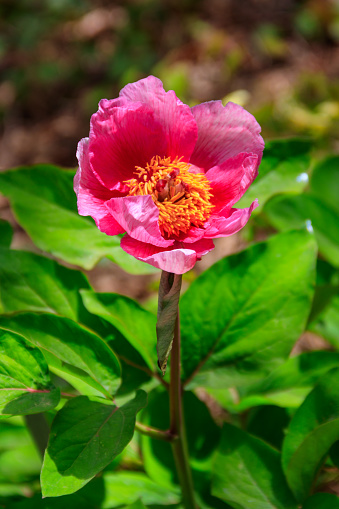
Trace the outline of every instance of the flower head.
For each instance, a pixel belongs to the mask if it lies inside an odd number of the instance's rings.
[[[181,102],[173,91],[165,92],[160,79],[150,76],[122,89],[118,99],[100,101],[98,112],[92,116],[89,137],[79,141],[77,154],[79,165],[75,178],[74,185],[77,196],[79,214],[92,216],[100,230],[109,235],[114,235],[127,232],[121,241],[121,246],[125,251],[139,259],[166,271],[181,274],[191,269],[199,258],[213,249],[213,238],[232,235],[241,229],[247,222],[253,209],[258,205],[256,201],[247,209],[232,208],[256,177],[264,146],[260,133],[260,127],[253,116],[237,104],[227,103],[224,108],[220,101],[207,102],[191,108]]]

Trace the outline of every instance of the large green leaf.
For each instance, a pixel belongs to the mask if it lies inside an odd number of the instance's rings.
[[[41,476],[42,492],[44,497],[52,497],[70,494],[78,490],[103,469],[125,448],[132,438],[134,432],[135,420],[137,412],[146,405],[146,393],[138,391],[134,399],[125,404],[120,408],[104,400],[92,401],[83,396],[70,400],[59,412],[53,422],[48,446],[45,456]]]
[[[91,291],[83,290],[81,293],[85,307],[92,313],[106,320],[119,330],[138,351],[142,356],[147,364],[152,369],[157,358],[156,349],[156,317],[151,313],[143,308],[134,300],[119,294],[105,293],[96,293]]]
[[[69,319],[50,314],[21,313],[19,314],[0,317],[0,329],[10,330],[19,334],[42,350],[51,370],[68,381],[82,392],[88,388],[88,394],[103,394],[109,397],[115,393],[120,383],[120,365],[114,353],[100,337]]]
[[[309,153],[312,147],[312,142],[308,140],[295,138],[291,139],[274,140],[266,142],[264,154],[259,170],[258,176],[245,195],[237,204],[240,208],[249,206],[257,197],[259,201],[259,207],[255,210],[255,214],[260,211],[269,198],[277,194],[284,193],[301,193],[309,181],[307,172],[310,165],[310,157]]]
[[[296,228],[302,227],[307,221],[311,221],[308,227],[312,226],[320,251],[327,260],[335,266],[339,267],[339,219],[338,212],[318,197],[308,194],[288,197],[276,197],[266,204],[264,211],[272,225],[280,231],[287,231]]]
[[[0,220],[0,246],[4,246],[9,247],[11,243],[13,234],[13,231],[11,226],[8,222],[1,219]]]
[[[297,505],[288,487],[281,468],[279,452],[266,443],[231,425],[225,424],[223,428],[222,439],[215,461],[213,471],[212,490],[213,494],[228,503],[236,509],[297,509]]]
[[[47,365],[43,356],[39,349],[34,347],[18,335],[7,331],[0,331],[0,415],[8,417],[12,415],[27,415],[41,412],[55,407],[58,403],[60,398],[60,394],[59,390],[55,388],[50,379]]]
[[[298,501],[302,502],[308,496],[318,470],[322,464],[332,444],[339,440],[339,369],[336,368],[322,378],[297,411],[290,424],[283,444],[282,455],[282,464],[289,484]]]
[[[77,291],[80,288],[90,288],[86,278],[81,272],[63,267],[54,261],[28,252],[11,250],[0,247],[0,299],[5,312],[22,311],[26,310],[52,312],[77,320],[82,307],[82,302]]]
[[[200,276],[190,287],[181,299],[182,346],[182,360],[185,380],[191,379],[198,374],[194,383],[218,388],[221,384],[225,387],[249,383],[266,375],[285,360],[304,327],[309,312],[313,290],[316,247],[313,236],[305,231],[296,231],[290,233],[273,237],[267,242],[257,244],[240,253],[221,260]]]
[[[336,155],[328,157],[316,164],[311,177],[310,186],[313,194],[317,196],[335,210],[339,213],[339,156]]]
[[[38,165],[33,167],[15,169],[0,173],[0,192],[9,199],[17,220],[39,248],[63,260],[86,269],[91,269],[102,258],[107,256],[127,271],[134,273],[147,273],[155,270],[147,264],[143,263],[128,255],[120,247],[120,238],[108,236],[100,232],[90,218],[78,216],[76,205],[76,198],[73,188],[74,171],[65,170],[49,165]]]
[[[339,497],[333,494],[327,493],[316,493],[305,501],[303,505],[303,509],[339,509]]]

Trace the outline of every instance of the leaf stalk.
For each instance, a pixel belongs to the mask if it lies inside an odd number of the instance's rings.
[[[172,434],[170,430],[168,430],[164,431],[157,428],[145,425],[144,424],[137,421],[135,427],[136,430],[142,434],[143,434],[152,438],[164,441],[171,442],[177,439],[177,436]]]

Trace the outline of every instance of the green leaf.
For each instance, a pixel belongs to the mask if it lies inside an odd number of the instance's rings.
[[[255,394],[264,394],[269,398],[273,396],[277,393],[280,394],[294,387],[311,387],[317,382],[319,378],[323,376],[335,367],[339,367],[339,353],[327,351],[314,351],[303,353],[297,356],[290,358],[283,364],[273,371],[264,379],[252,385],[247,392],[247,396]]]
[[[144,273],[155,272],[150,266],[131,257],[120,248],[120,238],[106,235],[99,231],[91,219],[78,215],[76,204],[76,198],[73,188],[74,171],[66,170],[50,165],[37,165],[33,167],[24,167],[0,173],[0,190],[2,194],[9,198],[13,211],[18,222],[25,230],[39,248],[69,263],[90,270],[102,258],[107,256],[113,261],[119,264],[124,270],[139,274]]]
[[[55,388],[50,379],[47,365],[43,356],[39,349],[34,347],[16,334],[5,331],[0,331],[0,415],[8,417],[14,415],[27,415],[41,412],[55,407],[58,403],[60,398],[60,394],[59,390]]]
[[[171,351],[178,315],[178,306],[182,281],[182,277],[183,276],[162,271],[159,289],[158,308],[156,329],[157,335],[157,343],[158,365],[164,377],[165,374],[169,355]]]
[[[121,396],[129,393],[151,380],[152,375],[145,361],[136,349],[117,331],[115,339],[108,342],[109,346],[113,349],[119,360],[121,365],[121,372],[122,380],[121,385],[118,390],[117,395]]]
[[[90,288],[86,278],[81,272],[63,267],[54,261],[28,252],[11,250],[0,247],[0,298],[5,312],[22,311],[30,311],[53,312],[77,320],[83,308],[82,302],[77,290],[81,288]]]
[[[221,443],[214,463],[212,485],[212,493],[237,509],[283,509],[297,509],[297,505],[287,485],[281,468],[279,452],[261,440],[229,424],[224,424]]]
[[[145,361],[150,368],[153,369],[156,357],[156,317],[150,312],[141,307],[136,301],[122,295],[110,293],[96,293],[91,291],[83,290],[81,292],[84,304],[88,311],[106,320],[119,330],[121,334],[125,337],[142,356]]]
[[[40,348],[52,372],[62,377],[81,392],[87,389],[89,394],[103,394],[109,397],[115,393],[120,383],[120,365],[114,353],[100,337],[69,319],[49,314],[20,313],[16,315],[0,317],[0,329],[10,330],[21,335],[27,340]]]
[[[243,198],[237,204],[240,208],[247,207],[253,202],[256,197],[259,201],[259,207],[255,210],[255,214],[260,211],[269,198],[277,194],[284,193],[301,193],[309,181],[307,173],[310,165],[310,157],[309,153],[312,147],[312,142],[308,140],[295,138],[291,139],[274,140],[266,142],[263,159],[260,165],[258,176],[248,190]]]
[[[208,393],[223,407],[232,412],[243,412],[252,407],[266,405],[276,405],[282,407],[292,408],[299,407],[320,377],[325,376],[327,372],[335,367],[339,367],[339,353],[327,351],[313,351],[303,353],[297,356],[290,358],[283,364],[274,370],[265,378],[240,391],[235,402],[228,390],[223,388],[215,389],[208,389]]]
[[[308,227],[312,227],[321,253],[332,264],[337,267],[339,266],[339,228],[338,213],[323,201],[316,196],[308,194],[288,197],[276,197],[266,204],[264,211],[272,225],[280,231],[287,231],[293,229],[302,227],[307,221],[311,221]]]
[[[129,472],[119,471],[121,472],[107,473],[104,474],[104,480],[105,494],[104,499],[101,504],[101,509],[110,509],[125,504],[131,504],[139,500],[144,504],[151,505],[169,505],[178,503],[180,499],[177,491],[164,488],[152,480],[143,473],[139,472]],[[93,502],[95,500],[93,496]]]
[[[327,493],[316,493],[306,500],[303,505],[303,509],[339,509],[339,497],[333,494]]]
[[[135,472],[119,471],[120,472],[104,472],[102,476],[95,478],[75,494],[69,495],[65,498],[51,498],[41,499],[41,494],[38,494],[30,499],[25,498],[24,500],[11,504],[7,509],[63,509],[65,506],[73,509],[112,509],[116,507],[124,507],[128,504],[132,504],[139,508],[141,503],[153,506],[172,505],[179,503],[179,495],[177,491],[164,488],[152,480],[143,473],[139,472]]]
[[[339,156],[335,155],[326,158],[315,165],[312,175],[310,183],[312,194],[316,195],[322,201],[338,212],[339,212],[339,202],[338,198],[339,194]]]
[[[78,490],[112,461],[127,445],[133,437],[136,415],[146,404],[146,393],[138,391],[135,398],[121,407],[106,402],[92,401],[83,396],[72,399],[60,410],[53,422],[48,446],[45,456],[41,476],[42,493],[45,498],[70,494]]]
[[[314,389],[307,397],[292,419],[285,438],[282,451],[282,464],[289,484],[298,501],[303,502],[308,496],[315,477],[333,443],[339,439],[339,369],[334,369],[320,380]]]
[[[248,412],[246,420],[246,431],[251,434],[259,438],[280,451],[285,434],[284,435],[285,430],[289,423],[290,419],[289,412],[284,408],[272,405],[264,405],[252,409]]]
[[[312,389],[312,387],[303,387],[299,388],[293,388],[284,391],[268,394],[258,394],[246,396],[239,401],[238,393],[233,387],[227,390],[223,389],[217,389],[209,388],[205,390],[218,402],[220,406],[233,413],[241,413],[251,408],[266,405],[273,405],[285,408],[295,408],[299,407],[307,395]]]
[[[286,359],[293,345],[303,330],[310,309],[315,273],[316,246],[312,235],[304,231],[298,231],[273,237],[267,242],[257,244],[242,252],[219,261],[199,277],[184,294],[181,301],[182,361],[185,381],[196,377],[193,384],[217,388],[251,383],[269,373]]]
[[[9,247],[11,243],[13,235],[13,230],[11,226],[8,222],[1,219],[0,220],[0,246],[2,246]]]

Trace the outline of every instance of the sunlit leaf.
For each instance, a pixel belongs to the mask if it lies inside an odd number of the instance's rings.
[[[284,362],[303,329],[310,309],[315,273],[316,248],[313,236],[305,231],[297,231],[282,235],[277,235],[266,242],[257,244],[240,253],[221,260],[200,276],[190,287],[181,299],[182,360],[185,379],[197,385],[215,388],[249,384],[262,377]]]
[[[44,460],[41,476],[42,492],[44,497],[51,497],[70,494],[76,492],[113,460],[129,443],[133,435],[136,415],[146,404],[146,393],[139,390],[135,398],[119,408],[115,405],[104,400],[92,401],[83,396],[70,400],[59,412],[53,422],[49,441]]]
[[[141,307],[136,301],[122,295],[109,293],[97,293],[85,290],[81,293],[85,307],[92,313],[106,320],[119,330],[128,341],[136,348],[150,368],[153,368],[156,361],[156,317],[150,312]]]
[[[34,311],[54,312],[67,317],[77,320],[83,303],[77,291],[80,288],[90,288],[86,277],[78,271],[68,269],[49,259],[29,252],[11,250],[0,247],[0,299],[3,306],[4,312],[23,311],[29,310]]]
[[[290,491],[282,472],[279,452],[261,440],[229,424],[224,424],[222,438],[213,468],[213,494],[238,509],[284,509],[297,509],[297,505]]]
[[[27,415],[41,412],[55,407],[58,403],[60,398],[60,394],[59,390],[55,388],[50,379],[47,365],[43,356],[39,349],[34,347],[18,335],[7,331],[0,331],[0,415],[8,417],[12,415]]]
[[[81,216],[77,214],[76,198],[73,188],[74,171],[61,169],[51,165],[39,165],[32,167],[20,168],[0,173],[0,193],[8,197],[17,220],[39,248],[67,262],[90,270],[101,258],[106,257],[117,263],[125,270],[134,273],[143,273],[154,272],[154,269],[147,264],[140,262],[126,253],[119,247],[120,238],[116,236],[108,236],[99,231],[90,218]]]
[[[50,314],[21,313],[16,315],[0,316],[0,329],[10,330],[21,335],[27,340],[40,348],[51,370],[68,381],[82,392],[87,386],[88,394],[103,394],[109,397],[115,393],[120,383],[120,365],[114,353],[100,337],[69,319]]]

